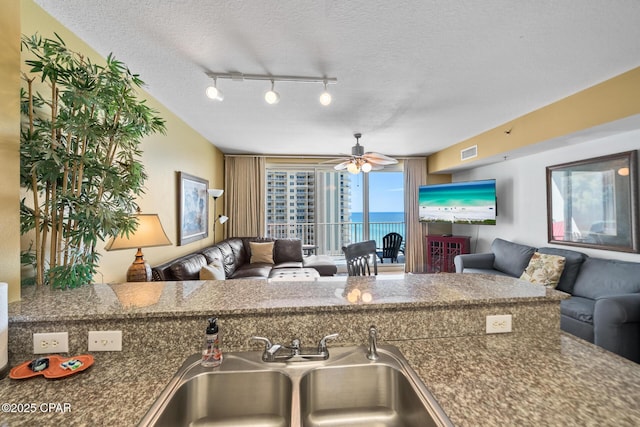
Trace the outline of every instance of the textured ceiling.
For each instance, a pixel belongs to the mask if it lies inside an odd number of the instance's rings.
[[[640,65],[640,0],[439,0],[406,1],[370,0],[341,1],[335,0],[166,1],[160,0],[35,0],[40,6],[104,56],[112,52],[147,83],[146,90],[225,153],[332,155],[350,152],[355,131],[364,133],[361,142],[367,150],[393,155],[427,155]],[[262,98],[269,82],[218,80],[218,86],[226,94],[223,103],[206,98],[203,91],[211,82],[205,71],[338,77],[338,84],[328,86],[334,100],[328,108],[317,103],[322,84],[298,83],[275,83],[282,100],[276,105],[267,105]]]

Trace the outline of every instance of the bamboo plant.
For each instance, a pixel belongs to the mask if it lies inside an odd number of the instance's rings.
[[[118,234],[128,234],[138,226],[131,214],[137,210],[136,198],[143,193],[146,175],[141,159],[141,144],[143,137],[158,132],[165,133],[165,122],[137,96],[136,89],[144,85],[138,75],[132,74],[124,64],[109,54],[105,65],[97,65],[81,54],[70,50],[57,34],[54,40],[35,35],[22,37],[22,49],[28,58],[25,62],[29,71],[23,73],[24,86],[21,90],[21,184],[27,196],[21,200],[21,233],[34,236],[30,248],[23,253],[21,259],[34,260],[36,284],[62,288],[71,288],[92,282],[100,258],[96,246],[99,241]]]

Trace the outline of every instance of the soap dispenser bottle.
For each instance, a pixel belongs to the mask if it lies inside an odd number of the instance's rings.
[[[217,318],[212,317],[208,319],[209,323],[206,330],[205,339],[202,355],[201,365],[205,367],[218,367],[222,362],[223,357],[220,348],[220,344],[219,329],[217,323]]]

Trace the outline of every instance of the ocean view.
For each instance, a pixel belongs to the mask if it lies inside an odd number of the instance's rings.
[[[400,234],[405,238],[404,212],[369,212],[369,239],[376,240],[377,244],[381,247],[383,236],[391,232],[396,232]],[[363,212],[352,212],[350,216],[351,223],[354,223],[352,231],[352,241],[362,241],[364,235],[362,230]]]

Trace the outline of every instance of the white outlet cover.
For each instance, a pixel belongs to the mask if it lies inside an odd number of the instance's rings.
[[[52,333],[33,333],[33,344],[34,354],[66,353],[69,351],[68,344],[68,332],[56,332]]]
[[[88,331],[88,351],[92,352],[103,351],[122,351],[122,331]]]
[[[509,315],[490,315],[486,316],[486,334],[501,333],[507,333],[512,332],[512,315],[508,314]]]

